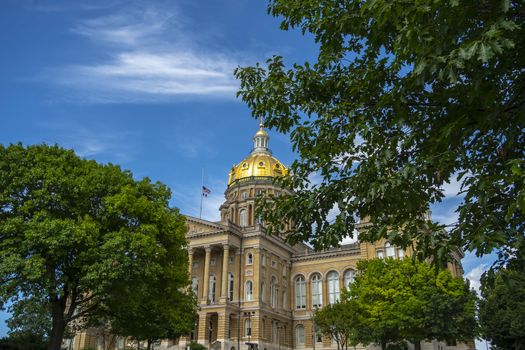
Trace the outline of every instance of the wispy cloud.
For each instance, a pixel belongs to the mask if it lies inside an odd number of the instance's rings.
[[[188,20],[171,7],[167,8],[157,8],[147,4],[140,7],[121,6],[115,13],[106,16],[87,19],[79,22],[72,28],[72,32],[88,39],[93,42],[100,54],[97,62],[78,63],[50,69],[43,77],[71,91],[68,98],[73,101],[93,103],[126,102],[145,102],[170,101],[176,98],[206,97],[234,99],[238,85],[233,77],[233,71],[241,62],[238,56],[229,52],[211,51],[198,44],[196,38],[200,34],[187,32],[185,24]]]

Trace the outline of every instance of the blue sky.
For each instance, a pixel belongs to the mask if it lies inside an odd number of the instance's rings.
[[[284,55],[288,62],[311,60],[316,55],[312,38],[296,32],[279,31],[279,20],[266,15],[266,1],[237,0],[124,1],[120,0],[86,1],[3,0],[0,6],[0,40],[2,47],[0,58],[0,143],[57,143],[67,148],[72,148],[81,156],[103,162],[112,162],[132,171],[136,177],[147,177],[167,183],[173,190],[172,204],[188,215],[199,215],[201,172],[205,168],[205,183],[213,192],[204,202],[203,217],[216,221],[230,165],[241,160],[251,149],[251,138],[258,124],[250,115],[248,108],[234,96],[238,85],[232,74],[233,68],[264,60],[274,54]],[[447,223],[455,220],[454,209],[461,200],[457,195],[458,185],[452,182],[446,188],[447,198],[442,205],[433,208],[434,218]],[[287,136],[271,133],[270,147],[285,164],[290,164],[294,157]],[[464,260],[466,275],[475,282],[491,261],[490,257],[479,260],[469,254]],[[7,332],[1,321],[6,315],[0,314],[0,337]]]

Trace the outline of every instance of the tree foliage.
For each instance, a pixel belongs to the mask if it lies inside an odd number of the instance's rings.
[[[489,271],[481,278],[481,299],[479,302],[479,318],[482,336],[490,341],[493,347],[503,350],[512,349],[518,350],[525,349],[525,271],[516,269],[514,270],[504,268],[497,271]]]
[[[359,262],[357,275],[355,281],[350,287],[349,298],[357,302],[364,316],[363,324],[369,331],[365,338],[357,340],[366,343],[372,341],[386,349],[389,343],[400,343],[407,339],[415,344],[416,349],[421,349],[421,341],[434,339],[441,340],[471,341],[476,336],[475,304],[476,298],[474,292],[469,289],[469,284],[460,277],[454,278],[448,270],[444,269],[437,271],[427,263],[405,258],[404,260],[376,259]]]
[[[369,218],[373,225],[358,238],[370,241],[387,238],[394,244],[406,246],[414,242],[420,254],[442,260],[450,250],[461,246],[482,256],[498,249],[501,261],[525,258],[524,218],[525,214],[525,57],[525,3],[520,0],[425,0],[419,1],[361,0],[270,0],[268,10],[271,15],[283,17],[281,28],[285,30],[298,28],[313,36],[319,48],[318,60],[288,67],[280,55],[268,59],[267,64],[237,69],[235,73],[241,84],[239,94],[251,109],[254,117],[264,117],[266,126],[288,134],[300,158],[292,164],[293,177],[283,180],[284,186],[295,191],[294,195],[275,198],[273,203],[265,202],[264,220],[273,224],[273,231],[287,218],[296,223],[287,236],[291,242],[310,241],[318,248],[338,244],[345,235],[353,233],[356,221]],[[426,216],[430,204],[439,202],[444,198],[443,184],[458,179],[464,198],[458,209],[459,220],[448,227],[450,234]],[[340,211],[334,221],[328,221],[328,213],[334,209]]]
[[[355,347],[360,343],[364,345],[368,344],[367,338],[370,330],[365,327],[363,322],[364,316],[363,311],[356,300],[349,300],[344,298],[340,302],[328,305],[316,311],[314,317],[315,327],[320,333],[328,336],[336,342],[338,350],[347,350],[349,346]]]
[[[29,333],[18,333],[14,334],[9,334],[11,336],[0,339],[0,350],[45,350],[47,345],[46,340],[37,334]]]
[[[122,302],[118,295],[147,294],[150,298],[163,299],[168,297],[151,290],[162,280],[168,284],[164,290],[171,292],[188,287],[185,219],[174,209],[169,208],[170,190],[161,183],[151,183],[149,179],[134,180],[131,173],[111,164],[103,165],[77,157],[74,153],[55,146],[40,145],[24,147],[19,144],[0,148],[0,303],[11,301],[15,310],[21,310],[28,300],[46,310],[51,323],[49,350],[59,350],[66,326],[83,327],[104,312],[117,311]],[[181,313],[193,313],[193,303],[177,303]],[[179,297],[180,292],[169,297]]]

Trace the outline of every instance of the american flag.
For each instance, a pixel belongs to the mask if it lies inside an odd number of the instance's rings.
[[[204,186],[202,186],[202,196],[207,197],[211,192],[211,190]]]

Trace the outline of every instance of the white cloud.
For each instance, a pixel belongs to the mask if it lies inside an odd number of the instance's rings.
[[[140,41],[151,38],[162,33],[168,22],[174,15],[169,12],[161,12],[152,8],[142,9],[133,8],[124,12],[114,14],[109,16],[99,17],[82,21],[77,24],[72,30],[75,33],[86,37],[97,42],[106,42],[111,44],[126,45],[134,46],[140,43]]]
[[[175,98],[208,97],[234,99],[238,85],[233,76],[233,70],[242,63],[240,58],[230,52],[211,51],[198,44],[196,38],[199,34],[185,30],[185,18],[171,8],[155,8],[150,5],[139,7],[122,6],[115,14],[81,21],[71,31],[94,42],[101,58],[96,62],[73,64],[63,67],[50,69],[43,77],[59,85],[68,87],[68,99],[72,101],[93,103],[128,102],[156,102],[169,101]]]
[[[459,182],[457,179],[458,173],[453,173],[450,178],[449,181],[445,182],[442,187],[445,197],[451,198],[452,197],[463,197],[464,195],[463,193],[459,193],[462,191],[461,184],[462,186],[463,181],[469,176],[469,174],[465,175]],[[462,190],[464,191],[464,190],[468,190],[468,186]]]
[[[483,263],[475,267],[467,273],[465,274],[465,278],[467,278],[470,282],[471,288],[476,291],[476,292],[479,296],[481,284],[480,281],[482,274],[488,270],[489,269],[489,265],[485,263]]]

